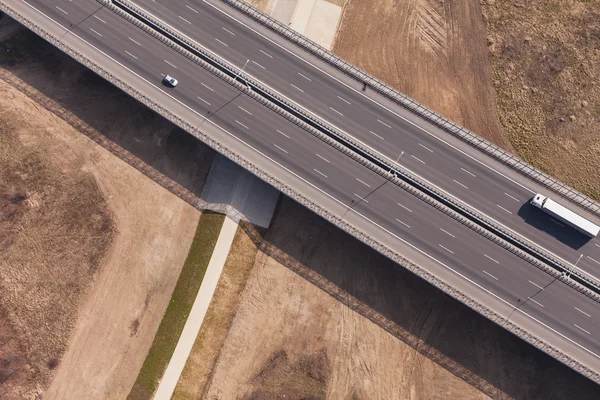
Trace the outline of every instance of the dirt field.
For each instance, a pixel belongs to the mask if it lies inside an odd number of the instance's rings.
[[[496,99],[492,83],[491,66],[486,41],[486,28],[482,18],[482,10],[478,0],[458,1],[418,0],[409,1],[393,0],[347,0],[343,13],[340,27],[333,48],[333,52],[350,61],[403,92],[451,119],[510,150],[510,144],[500,124],[496,109]]]
[[[73,330],[81,301],[95,275],[102,269],[102,261],[115,235],[115,220],[102,190],[91,172],[84,169],[85,158],[75,152],[66,152],[61,133],[65,126],[55,122],[49,114],[0,81],[0,255],[0,375],[0,398],[25,398],[37,396],[49,382],[68,344],[69,333]]]
[[[210,379],[202,399],[300,399],[466,399],[501,398],[536,399],[591,399],[600,397],[599,387],[456,302],[355,240],[289,199],[283,199],[264,241],[255,237],[261,249],[240,300],[240,305],[215,364],[208,363]]]
[[[0,56],[0,78],[36,100],[31,101],[3,83],[0,87],[0,181],[2,188],[0,239],[3,257],[0,261],[0,399],[41,398],[82,398],[91,399],[124,398],[133,384],[165,310],[194,233],[199,214],[197,210],[160,186],[173,186],[179,195],[191,201],[200,191],[214,153],[30,33],[23,32],[1,43],[4,51]]]
[[[492,56],[494,85],[498,93],[498,108],[512,144],[520,156],[529,162],[595,198],[600,200],[600,179],[597,173],[597,167],[600,163],[600,139],[598,135],[600,128],[600,1],[544,0],[516,1],[497,0],[482,1],[488,28],[488,45]]]

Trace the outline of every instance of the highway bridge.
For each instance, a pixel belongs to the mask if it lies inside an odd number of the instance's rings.
[[[258,13],[232,0],[150,0],[120,1],[121,7],[92,0],[0,0],[1,9],[105,78],[304,205],[469,306],[595,381],[600,381],[600,310],[595,285],[600,279],[600,241],[587,241],[527,204],[535,192],[559,196],[540,181],[549,179],[517,160],[492,156],[499,148],[484,152],[383,93],[371,77],[357,79],[324,59],[316,50],[308,50],[279,34],[248,13]],[[577,211],[598,223],[597,205],[566,187],[560,191],[585,203]],[[217,60],[214,65],[155,32],[157,28]],[[588,285],[586,289],[561,273],[555,266],[564,266]],[[179,79],[177,88],[168,88],[160,82],[167,73]],[[234,80],[214,66],[220,63],[236,71]],[[547,257],[557,265],[541,262],[536,253]],[[282,101],[274,105],[260,90]],[[552,180],[550,186],[563,187]],[[486,227],[476,223],[485,219]]]

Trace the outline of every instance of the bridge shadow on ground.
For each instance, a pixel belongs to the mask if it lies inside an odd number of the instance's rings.
[[[0,43],[3,50],[0,55],[0,78],[33,99],[94,141],[198,209],[204,209],[204,203],[199,197],[215,154],[213,150],[98,76],[32,33],[23,29],[20,33]]]
[[[508,332],[334,226],[289,198],[282,198],[271,226],[264,236],[250,226],[242,225],[262,251],[356,312],[368,319],[417,351],[492,398],[541,399],[587,399],[600,398],[600,386],[587,379]]]
[[[351,237],[288,198],[283,198],[278,206],[271,228],[264,234],[247,224],[242,225],[262,251],[414,349],[491,397],[527,399],[538,398],[600,398],[600,387],[532,347]],[[0,78],[17,88],[66,121],[78,130],[193,206],[202,209],[201,190],[215,152],[112,86],[31,33],[24,32],[2,43],[4,51],[0,56]]]
[[[568,226],[547,214],[543,211],[533,206],[528,202],[520,207],[518,214],[523,220],[526,223],[534,227],[540,231],[540,234],[549,234],[559,241],[576,250],[580,248],[589,242],[590,238],[576,230]]]

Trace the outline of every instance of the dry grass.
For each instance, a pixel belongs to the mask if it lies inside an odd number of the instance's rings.
[[[104,196],[92,174],[82,169],[83,157],[72,153],[65,154],[52,132],[59,126],[47,113],[41,113],[35,104],[0,82],[0,254],[0,348],[0,399],[17,399],[38,396],[48,384],[65,350],[75,323],[82,296],[91,283],[114,236],[114,224]]]
[[[494,85],[498,95],[498,107],[502,122],[517,153],[525,160],[596,199],[600,199],[600,180],[596,171],[600,163],[600,139],[598,135],[600,128],[600,2],[581,0],[533,0],[529,1],[487,0],[482,1],[488,28],[488,44],[492,56]]]
[[[48,347],[59,345],[70,335],[69,344],[64,354],[27,365],[0,387],[0,398],[5,399],[12,381],[19,388],[15,398],[41,397],[52,399],[76,398],[87,399],[125,398],[135,380],[167,307],[196,228],[199,212],[180,198],[195,204],[203,204],[198,198],[215,152],[210,149],[85,68],[30,32],[23,31],[0,45],[0,78],[30,98],[25,100],[18,92],[0,93],[1,112],[8,112],[11,107],[21,107],[16,114],[32,125],[39,124],[39,130],[23,125],[19,131],[19,144],[38,152],[44,162],[49,160],[60,168],[43,164],[45,174],[56,180],[51,188],[55,202],[69,197],[75,206],[63,203],[58,214],[52,201],[41,202],[35,192],[23,202],[39,208],[27,213],[46,213],[54,230],[47,237],[62,232],[60,217],[70,212],[93,212],[82,201],[101,192],[109,205],[117,230],[112,244],[82,301],[70,306],[68,323],[78,319],[72,331],[62,327],[61,317],[40,328],[45,319],[34,319],[23,335],[7,317],[0,324],[0,358],[8,353],[23,354],[33,348],[24,347],[22,342],[31,337]],[[89,250],[88,239],[94,242],[88,257],[102,250],[102,239],[90,235],[83,240],[66,237],[44,242],[44,246],[56,245],[66,265],[44,264],[34,252],[20,254],[18,262],[11,265],[11,273],[28,273],[28,262],[37,262],[38,267],[48,267],[65,286],[87,271],[88,265],[80,261],[78,271],[63,278],[60,274],[79,253]],[[42,305],[49,308],[48,319],[69,305],[60,298],[62,288],[47,278],[43,283],[32,273],[13,284],[36,286],[19,299],[20,306],[0,310],[0,316],[26,315],[19,307],[35,312]],[[12,202],[19,199],[19,185],[10,185],[8,193]],[[59,293],[46,305],[44,295],[33,296],[36,292],[55,291]],[[98,185],[85,186],[73,179],[88,176]],[[0,127],[0,140],[10,137],[7,124]],[[70,297],[80,296],[76,285],[70,285],[67,290]],[[90,221],[80,220],[78,229],[92,228]],[[14,363],[0,373],[9,373],[23,364]],[[11,208],[16,226],[23,227],[16,218],[22,218]],[[4,304],[8,292],[0,290],[0,303]],[[100,208],[104,201],[92,198],[93,205]],[[36,157],[26,159],[28,165],[36,166]],[[0,250],[0,268],[4,268],[4,252]],[[11,168],[0,165],[0,173],[11,172]],[[48,376],[56,373],[47,390]],[[19,150],[10,151],[7,156],[19,155]],[[15,124],[18,119],[10,117],[9,124]],[[177,195],[163,189],[161,185],[175,191]],[[27,237],[28,231],[19,230],[19,234]],[[4,143],[0,143],[0,153],[4,154]],[[27,180],[34,176],[26,172]]]
[[[343,13],[339,30],[333,48],[333,52],[364,69],[392,86],[468,128],[510,150],[510,144],[497,116],[495,95],[492,84],[489,54],[485,44],[486,30],[481,15],[481,7],[477,0],[461,1],[415,0],[411,1],[393,0],[348,0]]]
[[[197,399],[202,397],[204,390],[226,338],[239,304],[240,298],[250,272],[253,267],[258,248],[246,231],[260,235],[260,231],[249,224],[242,221],[237,231],[227,260],[214,295],[212,299],[203,324],[174,393],[173,399]]]

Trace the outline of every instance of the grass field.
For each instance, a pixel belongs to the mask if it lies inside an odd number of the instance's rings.
[[[224,215],[207,212],[204,212],[200,218],[194,239],[190,248],[189,253],[165,314],[159,327],[155,338],[135,383],[128,397],[129,400],[144,400],[152,397],[174,351],[201,284],[218,238],[219,233],[224,220]]]

